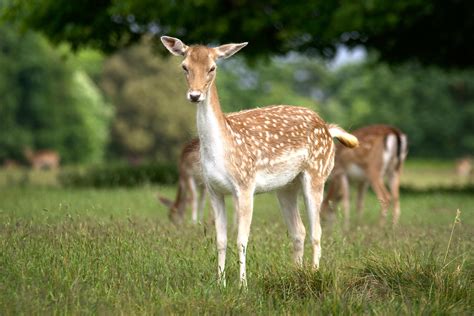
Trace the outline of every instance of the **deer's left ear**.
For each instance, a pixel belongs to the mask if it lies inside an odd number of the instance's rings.
[[[215,48],[215,50],[217,53],[218,58],[226,58],[230,57],[236,53],[248,44],[248,42],[243,42],[245,43],[235,44],[228,44],[220,46]]]
[[[164,46],[174,55],[180,56],[184,56],[188,48],[187,44],[186,46],[181,40],[173,37],[163,36],[160,38]]]

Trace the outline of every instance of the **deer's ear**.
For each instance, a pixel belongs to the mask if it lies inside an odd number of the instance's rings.
[[[157,196],[157,197],[159,201],[160,202],[165,206],[169,208],[171,208],[173,205],[173,201],[172,201],[165,197],[158,195]]]
[[[248,42],[243,42],[245,43],[233,44],[228,44],[220,46],[215,48],[215,50],[217,53],[218,58],[226,58],[230,57],[236,53],[248,44]]]
[[[188,48],[187,44],[186,46],[181,40],[173,37],[163,36],[160,38],[163,44],[173,55],[180,56],[184,56]]]

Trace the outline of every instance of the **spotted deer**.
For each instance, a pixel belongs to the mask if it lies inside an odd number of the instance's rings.
[[[333,214],[338,202],[342,199],[344,215],[344,228],[349,229],[349,214],[350,208],[349,195],[349,179],[357,183],[357,201],[356,208],[360,218],[364,206],[364,196],[369,185],[372,187],[380,203],[381,209],[379,224],[384,226],[387,216],[387,212],[391,202],[393,203],[393,224],[397,225],[400,214],[399,188],[402,169],[407,153],[407,137],[397,128],[386,125],[372,125],[352,131],[359,141],[359,147],[352,150],[348,150],[342,146],[336,146],[336,152],[335,165],[326,197],[323,202],[323,213]],[[384,183],[384,177],[388,180],[390,191],[388,191]]]
[[[225,265],[227,242],[227,222],[225,209],[224,196],[229,194],[233,197],[234,207],[237,214],[237,243],[240,271],[240,286],[247,288],[246,267],[247,247],[253,212],[253,194],[262,192],[276,191],[278,200],[293,241],[294,260],[297,265],[302,265],[305,234],[305,229],[298,210],[297,193],[302,189],[309,219],[309,228],[313,252],[312,267],[318,269],[321,253],[321,231],[319,211],[323,196],[324,184],[333,167],[335,146],[332,137],[336,138],[346,146],[353,147],[357,146],[357,139],[338,126],[325,123],[315,112],[303,107],[280,105],[253,109],[225,115],[221,109],[216,85],[217,59],[231,57],[248,43],[222,45],[214,48],[198,45],[188,46],[176,38],[164,36],[160,38],[164,45],[172,54],[185,57],[182,63],[188,86],[187,99],[197,106],[197,127],[200,143],[200,150],[203,175],[210,197],[215,219],[218,262],[218,279],[220,284],[225,286]]]
[[[33,151],[28,148],[24,150],[24,154],[26,158],[30,164],[33,169],[38,170],[55,169],[59,168],[60,161],[60,157],[57,151],[51,150],[41,150]]]
[[[158,195],[158,198],[160,202],[169,208],[169,217],[172,222],[178,225],[183,222],[187,204],[190,202],[192,209],[192,219],[193,223],[196,223],[203,218],[203,211],[205,202],[206,194],[205,186],[203,181],[201,168],[199,148],[199,139],[193,139],[183,147],[179,161],[178,167],[179,175],[178,188],[175,200],[171,201],[165,197]]]

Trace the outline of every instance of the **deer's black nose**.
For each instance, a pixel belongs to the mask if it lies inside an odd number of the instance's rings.
[[[188,99],[192,102],[197,102],[199,101],[201,97],[201,93],[196,91],[195,91],[188,93]]]

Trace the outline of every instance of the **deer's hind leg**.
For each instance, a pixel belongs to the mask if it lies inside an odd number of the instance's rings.
[[[320,211],[324,193],[324,180],[322,176],[321,177],[315,169],[304,171],[301,176],[301,180],[305,204],[307,210],[309,223],[311,242],[313,250],[313,256],[312,265],[314,269],[318,269],[321,255],[321,237],[322,233],[320,221]]]
[[[280,206],[282,212],[289,231],[290,236],[293,240],[293,259],[296,265],[301,266],[303,262],[304,243],[306,232],[298,208],[298,204],[297,197],[300,186],[298,182],[297,184],[292,184],[284,188],[277,191],[277,196]]]
[[[397,225],[399,220],[400,214],[400,202],[399,198],[400,174],[398,171],[394,171],[393,173],[389,175],[389,184],[393,202],[393,215],[392,222],[393,220],[393,225]]]
[[[370,178],[372,188],[374,191],[381,206],[381,211],[380,215],[379,224],[380,226],[384,226],[386,221],[387,213],[391,198],[390,194],[384,184],[382,177],[375,175],[371,177]]]

